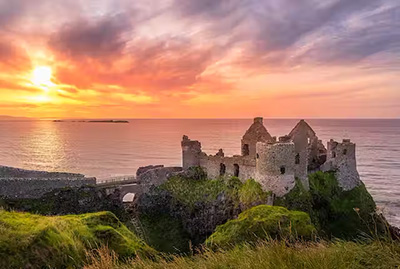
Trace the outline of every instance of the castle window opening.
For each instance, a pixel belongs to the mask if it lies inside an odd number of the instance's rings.
[[[220,176],[221,176],[225,175],[226,171],[226,167],[225,164],[221,163],[220,166]]]
[[[239,172],[240,172],[239,168],[240,169],[238,164],[234,164],[234,175],[235,177],[239,177]]]
[[[300,155],[298,152],[295,157],[295,164],[300,164]]]
[[[127,193],[123,198],[123,202],[126,203],[130,203],[134,201],[135,197],[135,193]]]
[[[244,156],[248,156],[249,154],[249,145],[248,144],[244,144],[242,150],[242,155]]]
[[[336,158],[336,152],[332,152],[332,157],[335,158]]]
[[[256,157],[258,160],[259,158],[259,154],[257,152]]]
[[[347,149],[344,149],[343,151],[343,155],[347,155]]]
[[[286,172],[286,170],[285,166],[281,166],[283,167],[280,167],[280,172],[283,176]]]

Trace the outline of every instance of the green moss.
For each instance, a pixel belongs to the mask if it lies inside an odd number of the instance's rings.
[[[147,244],[159,251],[166,253],[175,254],[188,253],[190,250],[190,240],[189,236],[186,232],[182,226],[181,222],[175,218],[173,218],[166,214],[159,215],[141,215],[139,221],[139,227],[136,229],[141,229],[140,234],[142,234]]]
[[[168,191],[172,197],[184,205],[190,208],[194,208],[195,203],[200,202],[211,202],[217,199],[218,195],[227,190],[226,185],[224,181],[219,179],[215,180],[195,180],[187,178],[179,177],[173,177],[159,187],[160,189]]]
[[[247,210],[241,213],[237,219],[231,220],[225,224],[218,226],[215,232],[207,239],[206,244],[222,247],[232,246],[238,244],[255,242],[264,239],[285,238],[289,237],[310,239],[315,229],[311,222],[309,215],[307,213],[298,211],[289,211],[288,209],[281,207],[264,205],[260,205]]]
[[[84,262],[86,250],[103,245],[107,245],[122,258],[133,257],[136,255],[148,255],[155,252],[143,242],[123,225],[119,221],[112,213],[107,212],[79,215],[72,215],[48,217],[26,213],[21,213],[0,211],[0,268],[14,268],[29,267],[37,268],[44,267],[50,267],[54,268],[80,266]]]
[[[310,215],[312,212],[312,198],[310,192],[306,190],[300,180],[296,179],[296,183],[294,188],[287,194],[283,197],[279,197],[275,199],[274,204],[274,205],[278,206],[282,206],[287,208],[291,210],[297,210],[309,213]]]
[[[245,207],[243,208],[249,208],[254,205],[256,205],[262,203],[266,203],[269,195],[269,193],[263,191],[263,190],[260,184],[253,179],[249,179],[240,187],[238,192],[239,196],[240,203]]]
[[[362,233],[366,233],[372,235],[376,232],[376,228],[382,229],[376,225],[378,225],[375,212],[376,206],[371,196],[366,189],[364,183],[349,191],[344,191],[339,185],[334,173],[332,172],[326,173],[318,172],[309,176],[310,186],[310,192],[312,199],[313,220],[320,226],[321,231],[330,236],[342,238],[353,238]]]

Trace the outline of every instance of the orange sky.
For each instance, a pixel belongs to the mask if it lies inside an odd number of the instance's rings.
[[[344,117],[400,117],[400,31],[400,3],[396,0],[330,0],[323,3],[315,0],[229,0],[213,1],[179,0],[113,1],[109,0],[65,1],[40,0],[34,1],[17,0],[9,1],[0,0],[0,115],[48,118],[247,118],[255,116],[304,118],[311,117],[339,118]]]

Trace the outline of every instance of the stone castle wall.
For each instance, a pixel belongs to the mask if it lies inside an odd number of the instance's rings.
[[[361,182],[359,174],[357,170],[356,157],[356,145],[348,139],[344,139],[342,143],[339,143],[333,140],[328,142],[328,150],[327,159],[326,163],[322,165],[321,170],[326,171],[335,171],[339,184],[344,190],[350,190],[362,183]]]
[[[257,143],[256,179],[266,191],[271,191],[278,196],[282,196],[290,191],[295,185],[295,145],[291,141],[286,143],[278,143],[274,144],[262,143]]]
[[[0,178],[0,197],[24,199],[29,198],[39,198],[43,195],[53,190],[58,189],[69,187],[73,187],[73,188],[96,184],[96,179],[92,178],[92,179],[81,178],[77,179],[59,178],[46,179],[40,178]]]
[[[200,161],[200,166],[204,168],[207,172],[208,177],[213,178],[217,178],[220,176],[237,176],[242,180],[246,180],[250,178],[255,178],[255,172],[256,164],[255,159],[249,157],[243,156],[232,156],[228,157],[218,156],[203,156]],[[225,165],[225,173],[221,175],[221,165]]]
[[[70,187],[80,187],[88,185],[96,185],[96,178],[87,178],[81,174],[50,172],[27,170],[9,167],[0,166],[0,197],[13,198],[40,198],[42,195],[55,189]]]

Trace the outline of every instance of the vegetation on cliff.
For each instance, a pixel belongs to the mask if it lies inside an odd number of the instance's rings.
[[[386,232],[386,222],[383,217],[376,215],[376,206],[371,195],[368,192],[364,184],[362,184],[349,191],[345,191],[340,187],[336,178],[334,172],[319,172],[309,175],[310,191],[304,189],[300,182],[297,182],[295,188],[282,198],[276,200],[275,205],[283,206],[292,210],[299,210],[309,213],[315,226],[317,227],[320,235],[325,235],[329,237],[333,237],[347,239],[356,238],[362,234],[374,235]]]
[[[251,179],[243,183],[236,177],[222,178],[212,180],[205,178],[204,174],[201,169],[190,171],[189,175],[181,175],[172,177],[162,185],[151,189],[148,193],[140,197],[138,202],[139,220],[143,226],[144,233],[148,232],[149,234],[147,242],[153,247],[161,251],[172,250],[176,253],[188,251],[188,240],[195,247],[203,243],[215,230],[217,226],[237,217],[241,211],[256,205],[267,203],[268,194],[262,190],[260,184]],[[158,216],[163,216],[163,218],[171,218],[175,220],[175,225],[171,224],[175,228],[165,229],[163,236],[179,239],[180,240],[169,240],[162,244],[154,242],[160,242],[158,233],[151,227],[147,227],[148,224],[160,222]]]
[[[259,205],[241,213],[237,219],[231,220],[224,224],[217,227],[215,232],[207,239],[206,244],[212,246],[214,245],[220,247],[229,247],[237,244],[252,243],[262,240],[269,239],[311,239],[315,229],[308,214],[300,211],[290,211],[283,207],[263,205]]]
[[[137,255],[145,256],[154,254],[154,250],[149,247],[133,233],[129,230],[110,212],[103,212],[80,215],[69,215],[48,217],[26,213],[9,212],[0,210],[0,268],[65,268],[69,267],[80,266],[84,263],[86,252],[96,247],[107,246],[121,258],[133,257]]]

